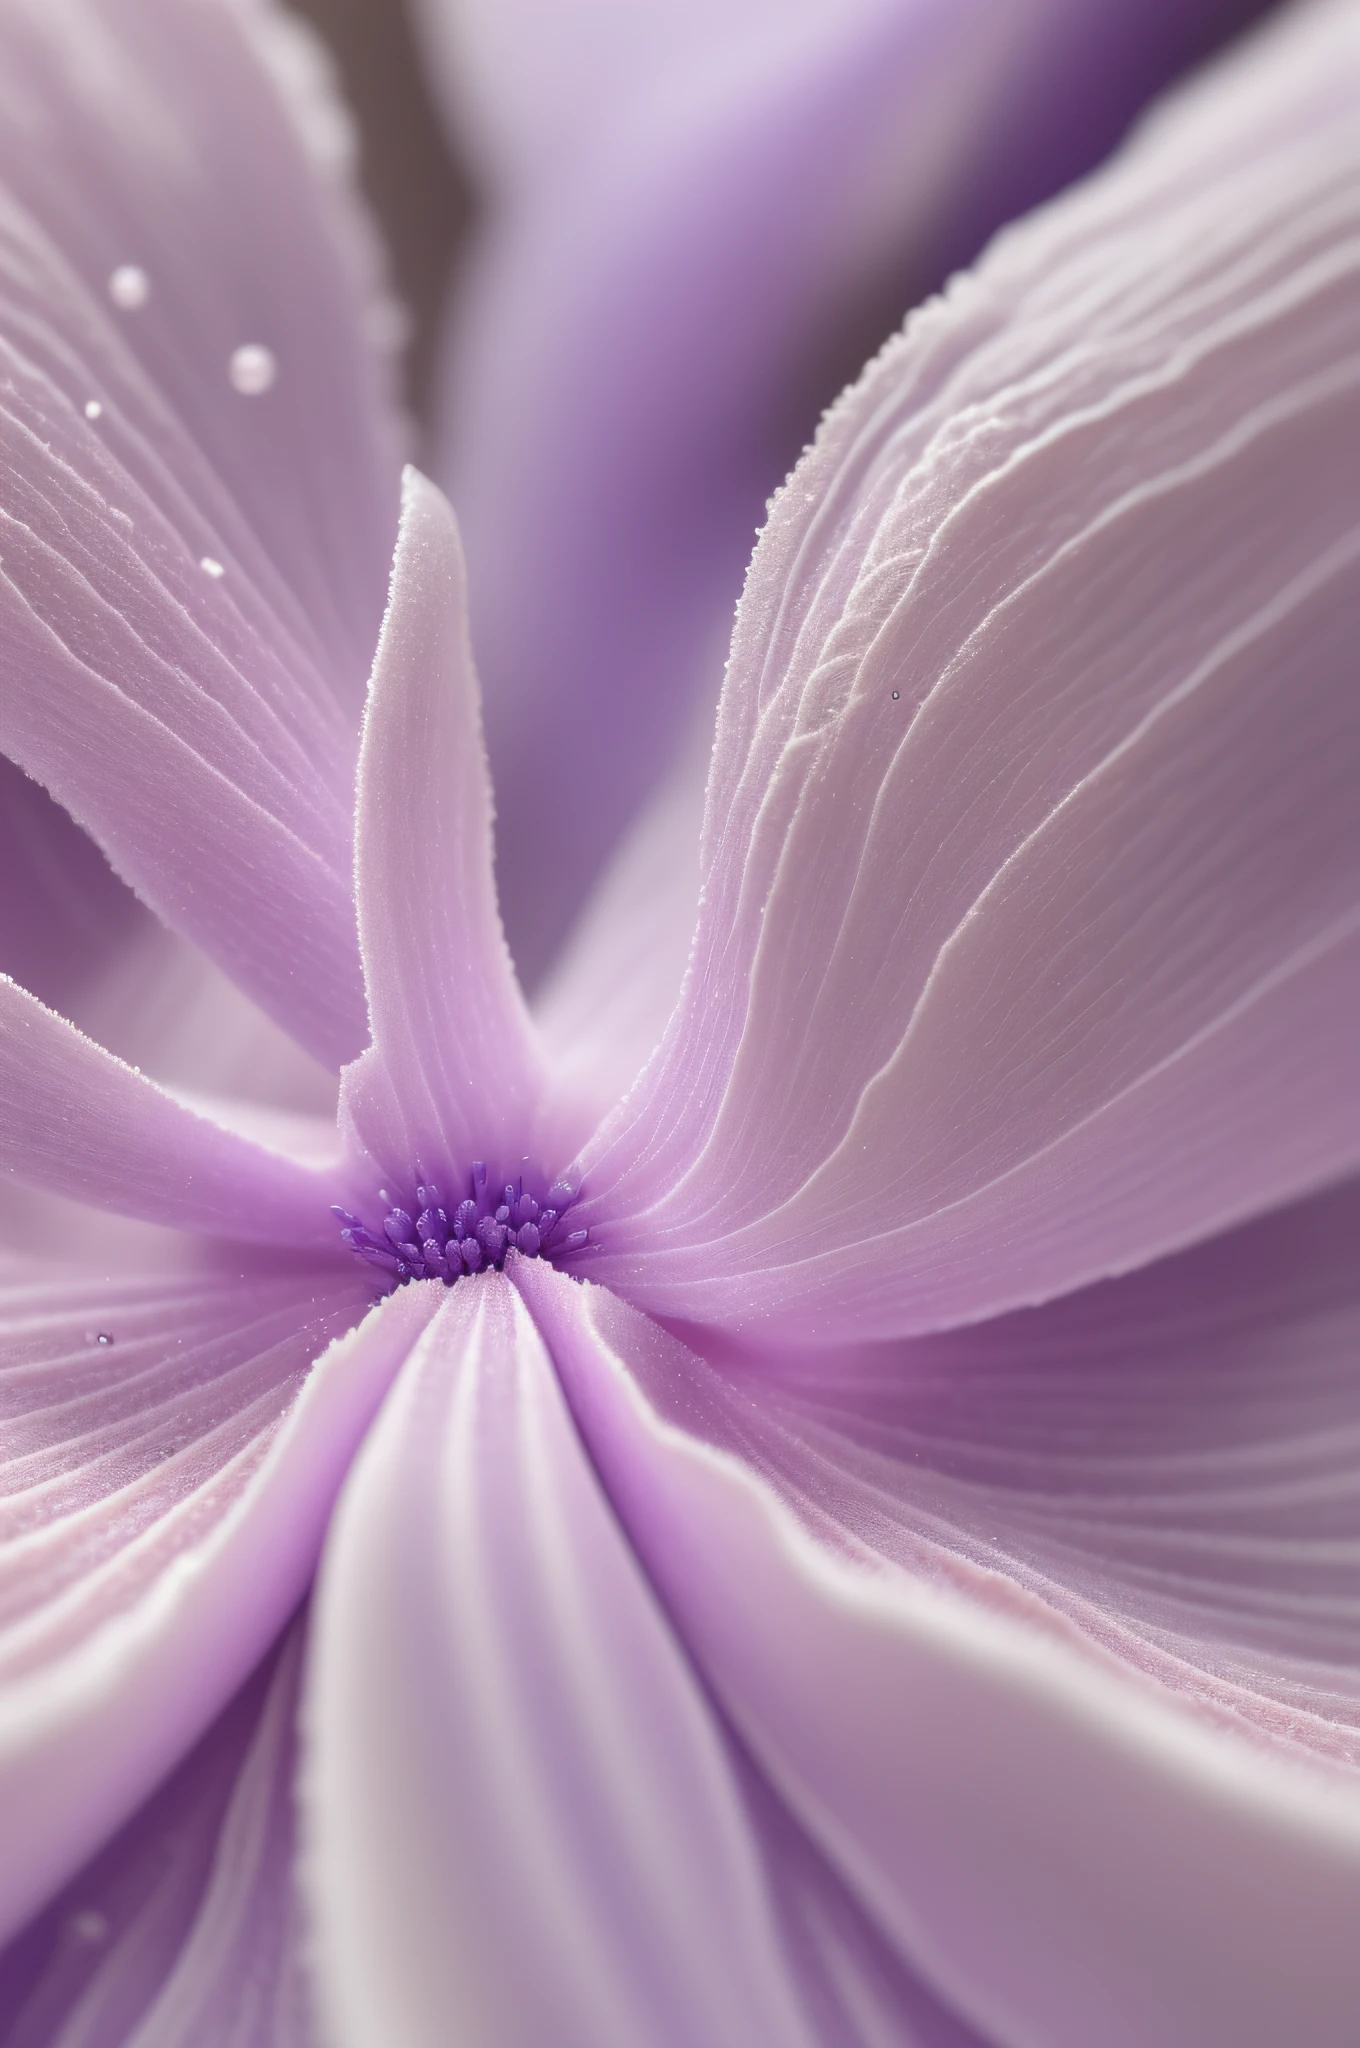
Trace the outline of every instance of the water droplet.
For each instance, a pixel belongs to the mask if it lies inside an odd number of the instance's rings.
[[[204,555],[200,560],[199,566],[207,575],[214,579],[221,579],[225,573],[224,565],[213,557]]]
[[[109,296],[115,306],[124,311],[139,310],[148,303],[151,293],[150,279],[142,267],[132,264],[118,265],[110,275],[107,287]]]
[[[895,690],[891,693],[893,701],[900,701],[900,691]]]
[[[239,393],[249,396],[260,395],[268,391],[276,380],[278,368],[276,358],[268,348],[260,344],[251,343],[243,345],[234,350],[229,360],[228,373],[231,384]]]
[[[99,1330],[91,1330],[84,1333],[84,1340],[87,1345],[105,1347],[111,1345],[114,1341],[113,1335],[107,1331]]]
[[[87,1909],[73,1914],[68,1924],[73,1935],[81,1941],[93,1944],[103,1942],[109,1934],[109,1923],[107,1917],[97,1910]]]
[[[84,404],[84,414],[87,419],[93,421],[102,417],[103,409],[102,405],[98,400],[90,399]]]

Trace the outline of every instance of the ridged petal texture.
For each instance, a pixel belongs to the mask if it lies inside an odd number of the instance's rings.
[[[1353,1368],[1360,1310],[1354,1248],[1360,1201],[1352,1189],[1050,1306],[947,1337],[716,1369],[606,1291],[519,1269],[596,1468],[682,1639],[752,1755],[869,1916],[940,1995],[997,2047],[1270,2048],[1287,2039],[1340,2048],[1355,2038],[1354,1919],[1360,1903],[1360,1700],[1355,1685],[1360,1537],[1354,1449],[1360,1409]]]
[[[308,1874],[325,2033],[337,2046],[411,2048],[445,2038],[451,2014],[470,2040],[551,2041],[559,2048],[809,2043],[735,1780],[709,1708],[585,1459],[541,1338],[508,1279],[493,1275],[454,1289],[421,1340],[346,1486],[322,1573],[309,1685]]]
[[[198,1274],[82,1281],[65,1268],[44,1282],[25,1273],[3,1286],[3,1462],[0,1466],[0,1795],[6,1818],[0,1853],[0,1926],[11,1932],[141,1801],[243,1680],[307,1589],[337,1486],[395,1370],[433,1306],[427,1290],[403,1294],[363,1321],[372,1293],[344,1266],[286,1271],[231,1263],[229,1255]]]
[[[8,2048],[237,2048],[311,2048],[314,2041],[302,1959],[304,1936],[293,1883],[295,1719],[303,1645],[301,1625],[295,1624],[168,1782],[0,1961],[0,2035]]]
[[[0,115],[0,622],[7,652],[0,745],[64,804],[158,913],[200,945],[314,1051],[336,1066],[365,1043],[364,1013],[351,901],[350,812],[358,713],[381,612],[396,511],[396,432],[364,326],[374,301],[360,229],[306,139],[327,109],[316,89],[275,85],[257,47],[272,18],[250,0],[188,5],[163,0],[5,0]]]
[[[373,1043],[343,1077],[340,1112],[352,1144],[404,1190],[426,1176],[451,1192],[450,1171],[467,1173],[475,1157],[489,1164],[493,1186],[517,1167],[531,1133],[543,1084],[536,1040],[501,932],[492,867],[491,804],[480,725],[479,695],[468,636],[466,586],[457,528],[449,503],[429,480],[408,468],[389,601],[373,666],[359,762],[356,821],[356,895]]]
[[[485,234],[459,292],[446,381],[447,456],[438,470],[464,520],[475,601],[474,636],[488,684],[488,731],[502,814],[501,883],[515,957],[536,981],[573,906],[700,703],[711,706],[752,532],[818,412],[913,303],[977,251],[989,232],[1101,158],[1150,91],[1255,7],[1252,0],[692,0],[680,7],[616,0],[422,0],[435,76],[447,82],[452,133],[487,192]]]
[[[1160,113],[1110,170],[1002,238],[979,267],[916,317],[834,412],[777,503],[748,577],[723,703],[704,826],[702,906],[686,995],[646,1082],[582,1162],[602,1251],[592,1272],[659,1313],[840,1336],[900,1334],[978,1318],[1126,1269],[1341,1175],[1360,1158],[1360,1100],[1352,1020],[1360,955],[1360,832],[1348,739],[1360,597],[1360,127],[1360,14],[1337,4],[1292,16]]]

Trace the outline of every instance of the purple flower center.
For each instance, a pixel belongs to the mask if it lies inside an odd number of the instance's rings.
[[[384,1275],[392,1288],[411,1280],[432,1279],[451,1285],[466,1274],[502,1267],[509,1251],[555,1260],[585,1247],[588,1231],[566,1229],[564,1220],[580,1193],[567,1181],[555,1180],[540,1199],[529,1191],[536,1179],[526,1158],[515,1181],[489,1189],[485,1162],[473,1162],[466,1197],[446,1197],[434,1182],[421,1179],[414,1188],[414,1199],[404,1204],[384,1188],[377,1196],[387,1211],[378,1230],[335,1204],[332,1211],[342,1224],[341,1237],[349,1248]]]

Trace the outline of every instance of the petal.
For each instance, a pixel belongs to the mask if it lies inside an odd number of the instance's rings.
[[[490,194],[486,236],[459,294],[446,383],[447,473],[467,536],[502,831],[501,885],[516,957],[530,979],[546,964],[576,903],[701,703],[711,705],[743,566],[767,495],[793,462],[818,412],[913,300],[973,254],[991,229],[1102,156],[1148,91],[1253,6],[1222,0],[1105,0],[1098,6],[1041,0],[815,0],[650,8],[611,3],[564,9],[533,0],[425,0],[424,13],[459,147],[470,149]]]
[[[343,1079],[342,1115],[381,1171],[405,1179],[419,1164],[430,1175],[467,1170],[475,1157],[507,1172],[518,1164],[542,1083],[535,1040],[500,928],[492,869],[490,797],[480,730],[479,696],[467,633],[466,587],[456,522],[444,496],[415,470],[407,469],[389,605],[372,674],[359,766],[356,863],[358,911],[373,1043]]]
[[[300,1930],[291,1880],[294,1723],[302,1649],[301,1629],[296,1623],[168,1781],[0,1960],[0,2022],[8,2048],[152,2048],[230,2048],[247,2040],[258,2048],[307,2048],[311,2040],[301,1973]]]
[[[693,936],[699,887],[698,844],[708,756],[692,747],[625,833],[575,925],[533,1009],[542,1041],[551,1048],[553,1085],[580,1101],[591,1130],[626,1092],[660,1042],[679,995]]]
[[[45,792],[8,761],[0,757],[0,969],[64,1015],[73,1017],[84,991],[118,960],[124,948],[136,944],[155,922],[115,875],[92,842]]]
[[[75,1005],[78,1015],[52,1004],[94,1040],[180,1097],[231,1101],[311,1121],[325,1131],[324,1149],[336,1154],[339,1143],[336,1125],[337,1081],[203,955],[150,918],[143,929],[125,943]],[[308,1148],[276,1144],[274,1149],[303,1151]]]
[[[0,978],[0,1138],[4,1171],[15,1180],[147,1221],[290,1247],[335,1246],[335,1231],[329,1213],[336,1177],[261,1146],[190,1109],[87,1038],[14,984]]]
[[[350,903],[349,808],[358,700],[377,629],[395,500],[392,419],[365,336],[352,228],[338,188],[318,170],[256,47],[248,8],[107,0],[15,1],[5,9],[0,195],[0,312],[5,360],[0,447],[6,478],[0,604],[9,662],[0,744],[67,807],[153,907],[200,943],[318,1052],[335,1062],[363,1044],[363,1009]],[[227,367],[239,346],[268,347],[277,367],[275,387],[250,397],[233,386]],[[110,281],[129,267],[147,282],[144,304]]]
[[[1360,1332],[1360,1183],[1354,1182],[1122,1279],[973,1329],[822,1361],[812,1352],[776,1372],[768,1400],[807,1450],[841,1472],[842,1498],[892,1496],[905,1543],[944,1543],[990,1569],[1003,1569],[1132,1665],[1270,1737],[1360,1765],[1360,1490],[1356,1475],[1360,1396],[1353,1364]]]
[[[453,2013],[469,2039],[588,2044],[804,2044],[816,2039],[799,2012],[737,1786],[706,1702],[611,1514],[573,1430],[541,1341],[508,1279],[494,1274],[456,1286],[414,1353],[346,1488],[322,1574],[309,1688],[305,1874],[315,1921],[322,2016],[335,2043],[443,2040]]]
[[[657,1313],[883,1336],[975,1318],[1122,1270],[1337,1177],[1360,1158],[1360,1092],[1341,1021],[1354,979],[1360,852],[1344,739],[1359,585],[1353,451],[1360,418],[1360,294],[1355,263],[1357,16],[1335,6],[1291,16],[1184,95],[1108,173],[1004,238],[974,274],[913,322],[838,409],[784,495],[754,563],[734,647],[706,813],[703,903],[690,981],[664,1053],[613,1132],[585,1156],[602,1277]]]
[[[9,1536],[0,1573],[0,1794],[7,1820],[0,1862],[0,1925],[12,1930],[116,1828],[192,1742],[263,1652],[306,1589],[338,1483],[389,1382],[429,1310],[429,1300],[408,1289],[361,1321],[371,1296],[358,1279],[303,1268],[282,1279],[258,1266],[178,1279],[85,1281],[70,1274],[8,1286],[0,1300],[5,1340],[3,1514]]]
[[[116,877],[95,845],[50,797],[11,763],[0,757],[0,970],[103,1046],[168,1085],[237,1094],[284,1108],[326,1114],[334,1138],[336,1081],[196,949],[166,930]]]
[[[1245,1743],[1087,1641],[1003,1574],[918,1540],[909,1570],[892,1558],[898,1501],[854,1470],[790,1442],[674,1339],[602,1289],[550,1289],[531,1271],[524,1283],[610,1497],[707,1681],[762,1767],[878,1924],[944,1998],[996,2043],[1141,2048],[1153,2040],[1198,2048],[1267,2048],[1294,2038],[1341,2048],[1354,2031],[1353,1927],[1360,1891],[1360,1795],[1355,1781]],[[902,1475],[902,1519],[912,1537],[911,1478]]]

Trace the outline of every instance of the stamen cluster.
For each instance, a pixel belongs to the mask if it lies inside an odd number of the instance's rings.
[[[480,1160],[472,1165],[469,1195],[456,1203],[446,1201],[435,1182],[421,1180],[411,1206],[404,1206],[384,1188],[377,1197],[388,1207],[379,1233],[370,1229],[362,1220],[335,1204],[332,1211],[342,1223],[341,1238],[355,1253],[380,1271],[394,1288],[410,1280],[435,1279],[450,1285],[463,1275],[501,1267],[512,1248],[527,1257],[557,1258],[586,1246],[587,1230],[563,1231],[563,1221],[580,1192],[565,1180],[554,1181],[541,1202],[525,1189],[525,1172],[499,1190],[488,1190],[486,1164]]]

